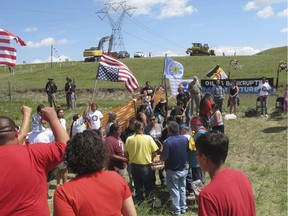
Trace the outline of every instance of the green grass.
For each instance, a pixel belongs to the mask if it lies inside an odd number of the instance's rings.
[[[280,87],[278,91],[269,96],[269,107],[268,112],[272,115],[268,118],[244,118],[244,112],[250,108],[255,108],[257,95],[240,95],[241,102],[237,120],[225,121],[225,131],[230,140],[230,145],[227,163],[229,167],[242,170],[249,176],[255,196],[257,215],[287,215],[287,115],[273,116],[276,97],[284,95],[284,87],[287,82],[287,73],[282,71],[279,75]],[[14,77],[4,67],[0,67],[0,114],[9,116],[19,123],[21,119],[19,109],[22,104],[26,104],[32,107],[34,111],[39,103],[47,104],[47,97],[43,90],[49,76],[54,78],[60,90],[57,96],[58,103],[65,107],[64,86],[66,76],[74,77],[77,85],[77,97],[78,107],[76,112],[82,113],[87,101],[91,99],[98,63],[68,62],[53,64],[53,68],[48,64],[24,65],[16,67]],[[229,64],[232,59],[236,59],[244,68],[235,70],[231,68],[231,78],[255,78],[265,76],[274,78],[275,85],[278,64],[280,60],[287,60],[287,47],[282,47],[265,51],[253,56],[220,56],[198,57],[172,57],[173,59],[182,63],[185,69],[185,80],[196,74],[200,79],[206,79],[205,74],[218,63],[228,75],[229,71]],[[135,75],[140,85],[144,86],[145,80],[150,80],[153,86],[161,84],[164,59],[164,57],[128,59],[123,60]],[[131,95],[126,91],[123,83],[115,83],[104,81],[97,81],[96,93],[93,99],[99,105],[99,109],[104,112],[118,106],[131,99]],[[137,208],[138,215],[167,215],[168,204],[167,200],[169,196],[167,191],[159,188],[158,192],[161,196],[163,207],[159,209],[150,209],[148,205],[143,205]],[[65,117],[70,125],[74,111],[65,111]],[[185,215],[197,215],[196,206],[189,206],[195,210]],[[12,102],[8,94],[8,81],[10,85]],[[171,102],[176,99],[172,98]]]

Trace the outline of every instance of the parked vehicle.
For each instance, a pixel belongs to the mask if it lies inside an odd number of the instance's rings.
[[[134,54],[134,58],[140,58],[145,57],[143,52],[135,52]]]
[[[208,44],[201,45],[203,44],[200,43],[192,43],[192,47],[187,49],[186,52],[188,54],[191,56],[204,56],[215,55],[215,51],[214,50],[210,50]]]
[[[129,58],[130,58],[130,54],[126,51],[119,51],[118,54],[118,59]]]

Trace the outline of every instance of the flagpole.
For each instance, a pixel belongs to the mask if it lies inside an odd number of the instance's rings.
[[[168,96],[167,91],[167,87],[165,73],[165,66],[167,54],[166,52],[165,56],[163,69],[162,82],[162,86],[164,81],[164,83],[165,97],[167,102],[166,105],[167,111],[168,109],[168,105],[169,101],[168,98],[167,94]]]
[[[163,87],[164,78],[165,80],[165,74],[164,76],[165,72],[165,63],[167,55],[167,52],[165,55],[163,67],[163,71],[162,80],[162,84],[161,84]]]
[[[93,90],[91,100],[92,102],[95,94],[97,82],[97,79],[95,79]]]

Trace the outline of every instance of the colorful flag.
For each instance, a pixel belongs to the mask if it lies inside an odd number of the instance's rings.
[[[169,79],[170,86],[172,95],[177,95],[178,93],[178,88],[180,87],[184,89],[184,91],[188,91],[188,87],[189,83],[193,81],[193,79],[185,79],[187,80],[181,79]]]
[[[125,82],[125,86],[129,92],[133,93],[135,89],[137,89],[139,85],[136,79],[128,67],[122,62],[106,54],[103,54],[100,59],[99,62],[98,70],[97,74],[96,79],[101,80],[105,80],[115,82]]]
[[[10,67],[15,67],[16,59],[16,50],[10,43],[11,39],[14,39],[18,44],[22,46],[26,46],[25,42],[20,38],[5,30],[1,29],[0,30],[0,64],[4,64]]]
[[[184,69],[181,63],[178,62],[166,56],[165,58],[164,75],[167,78],[173,78],[180,79],[182,78],[184,73]]]
[[[206,74],[206,76],[212,79],[227,79],[228,77],[221,67],[218,65],[215,66],[215,67]]]

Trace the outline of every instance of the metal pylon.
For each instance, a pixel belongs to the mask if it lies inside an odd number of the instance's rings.
[[[104,20],[106,16],[107,17],[109,21],[110,25],[112,29],[113,41],[113,51],[118,51],[125,50],[124,39],[123,41],[122,30],[122,26],[125,15],[132,16],[136,8],[136,7],[126,5],[126,1],[122,1],[124,2],[119,2],[109,3],[105,4],[105,7],[96,13],[101,20]]]

